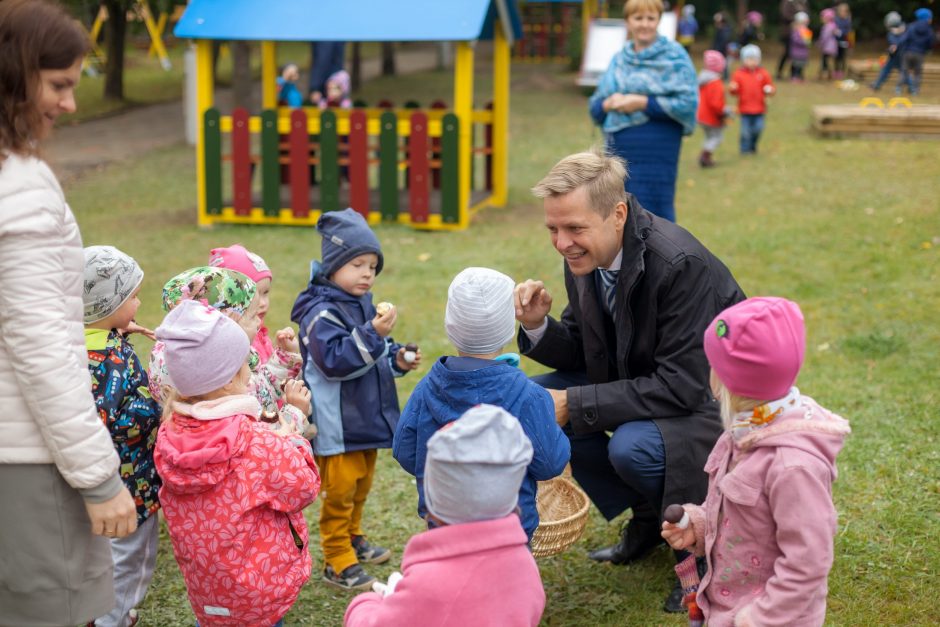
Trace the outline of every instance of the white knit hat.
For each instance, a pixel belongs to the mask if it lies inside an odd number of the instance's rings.
[[[449,339],[459,351],[474,355],[488,354],[498,351],[513,338],[515,331],[515,309],[513,301],[514,282],[511,278],[497,271],[488,268],[470,267],[460,272],[453,280],[448,290],[448,298],[445,315],[445,329]]]
[[[501,518],[511,513],[516,506],[522,481],[533,456],[533,447],[516,418],[503,409],[492,405],[481,404],[470,409],[457,420],[437,431],[428,441],[424,480],[425,502],[429,512],[445,523],[453,524]]]

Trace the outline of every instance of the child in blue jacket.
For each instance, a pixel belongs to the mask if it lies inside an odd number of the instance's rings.
[[[391,557],[390,550],[368,543],[361,528],[363,509],[374,477],[377,449],[390,447],[400,413],[394,378],[416,368],[420,362],[420,351],[411,363],[405,359],[405,349],[390,338],[398,313],[389,303],[380,314],[372,302],[371,289],[384,261],[378,240],[362,216],[352,209],[324,213],[316,226],[322,237],[321,261],[312,263],[310,284],[298,295],[290,319],[299,325],[304,378],[311,391],[314,421],[319,431],[313,444],[321,479],[320,537],[326,563],[323,577],[327,584],[346,590],[368,589],[376,579],[362,570],[361,563],[383,563]]]
[[[570,442],[555,421],[554,405],[550,394],[516,367],[518,355],[501,355],[501,349],[515,336],[514,282],[508,276],[488,268],[467,268],[457,275],[449,287],[445,318],[447,336],[457,349],[458,356],[446,356],[437,361],[416,387],[402,413],[394,438],[393,455],[403,468],[417,478],[418,512],[422,518],[426,517],[423,486],[427,442],[441,427],[460,418],[467,410],[482,403],[501,407],[517,418],[533,446],[534,454],[525,474],[519,494],[522,526],[530,540],[539,522],[535,501],[537,481],[553,478],[562,472],[570,457]]]

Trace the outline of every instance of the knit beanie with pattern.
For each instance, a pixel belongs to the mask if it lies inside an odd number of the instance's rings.
[[[134,259],[116,248],[109,246],[91,246],[84,249],[83,289],[84,323],[91,324],[108,317],[116,311],[132,296],[142,283],[144,275],[143,271]]]

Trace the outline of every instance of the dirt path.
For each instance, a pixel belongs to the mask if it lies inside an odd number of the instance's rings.
[[[45,147],[44,154],[64,184],[71,182],[87,171],[100,168],[110,163],[134,157],[144,153],[184,142],[185,136],[182,105],[179,100],[167,103],[134,108],[120,114],[57,129]],[[433,69],[437,63],[436,47],[396,50],[396,70],[401,74]],[[362,60],[363,81],[380,75],[380,58]],[[217,100],[224,108],[230,97],[230,90],[217,90]],[[260,102],[260,93],[254,96]]]

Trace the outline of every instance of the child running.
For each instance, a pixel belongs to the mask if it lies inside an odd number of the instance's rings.
[[[729,111],[726,107],[724,85],[722,78],[725,70],[726,58],[715,50],[705,50],[703,57],[703,70],[698,74],[699,94],[699,104],[697,114],[697,120],[702,127],[705,137],[702,151],[699,158],[700,167],[711,167],[715,165],[713,156],[722,142],[725,126]]]
[[[442,627],[472,625],[498,625],[502,627],[533,627],[539,624],[545,604],[545,595],[537,565],[526,545],[526,537],[515,512],[521,484],[533,455],[532,446],[516,418],[499,407],[484,404],[471,408],[456,421],[445,426],[428,440],[423,490],[430,518],[435,521],[435,528],[410,538],[401,561],[403,574],[393,573],[387,585],[375,584],[376,591],[358,595],[347,608],[344,622],[347,627],[402,625],[436,625]]]
[[[740,154],[757,154],[757,144],[765,126],[766,97],[771,96],[776,92],[769,72],[761,66],[761,52],[758,46],[751,44],[741,49],[742,66],[735,70],[729,84],[730,92],[738,97],[738,111],[740,115]],[[794,56],[792,64],[798,63]]]
[[[157,338],[164,343],[167,369],[176,386],[178,398],[169,402],[168,417],[161,425],[155,453],[156,466],[165,484],[159,493],[176,559],[183,574],[191,606],[201,627],[278,625],[296,599],[311,570],[307,528],[302,510],[317,497],[320,481],[308,442],[301,437],[287,438],[276,434],[257,421],[261,410],[256,397],[247,394],[249,339],[238,324],[206,305],[188,299],[172,310],[157,331]]]
[[[534,454],[523,479],[519,494],[519,503],[523,528],[530,540],[539,522],[536,500],[537,481],[553,478],[562,472],[570,457],[570,442],[555,421],[554,404],[549,393],[516,367],[518,354],[501,355],[502,348],[515,337],[514,281],[510,277],[489,268],[467,268],[456,276],[449,287],[444,324],[447,335],[458,354],[440,358],[416,387],[404,409],[395,434],[393,454],[404,469],[417,478],[418,513],[423,519],[428,515],[423,489],[428,440],[443,426],[456,420],[469,409],[481,403],[499,406],[518,418],[523,430],[532,443]]]
[[[820,626],[825,621],[828,573],[832,565],[836,516],[830,487],[836,476],[835,460],[850,429],[847,421],[828,411],[793,386],[803,362],[805,343],[804,319],[796,303],[780,298],[750,298],[721,312],[705,331],[704,348],[712,369],[711,388],[720,405],[725,429],[704,466],[710,480],[705,504],[683,506],[692,523],[686,529],[665,521],[662,534],[674,549],[688,549],[707,558],[708,571],[701,582],[696,599],[709,625],[779,625]]]
[[[94,622],[98,627],[129,627],[139,620],[135,607],[144,599],[155,568],[159,533],[158,519],[160,479],[154,463],[154,451],[161,409],[148,392],[148,376],[126,335],[133,322],[140,303],[138,296],[144,273],[134,259],[112,246],[92,246],[85,248],[83,291],[85,338],[94,399],[100,417],[108,429],[121,461],[120,473],[137,506],[137,530],[128,536],[111,540],[116,603],[112,611]]]
[[[370,588],[375,579],[364,571],[360,563],[383,563],[391,557],[389,549],[369,543],[362,528],[363,509],[372,484],[378,448],[390,448],[400,412],[394,378],[416,368],[420,362],[420,350],[413,361],[405,361],[405,348],[389,337],[398,317],[396,307],[384,302],[380,313],[373,304],[371,291],[377,275],[383,270],[384,258],[377,238],[361,215],[349,208],[322,214],[316,226],[322,236],[321,261],[312,263],[310,282],[294,303],[291,320],[299,325],[304,363],[304,377],[313,395],[313,419],[320,433],[313,444],[325,492],[320,515],[320,535],[326,565],[322,576],[328,585],[347,590]]]

